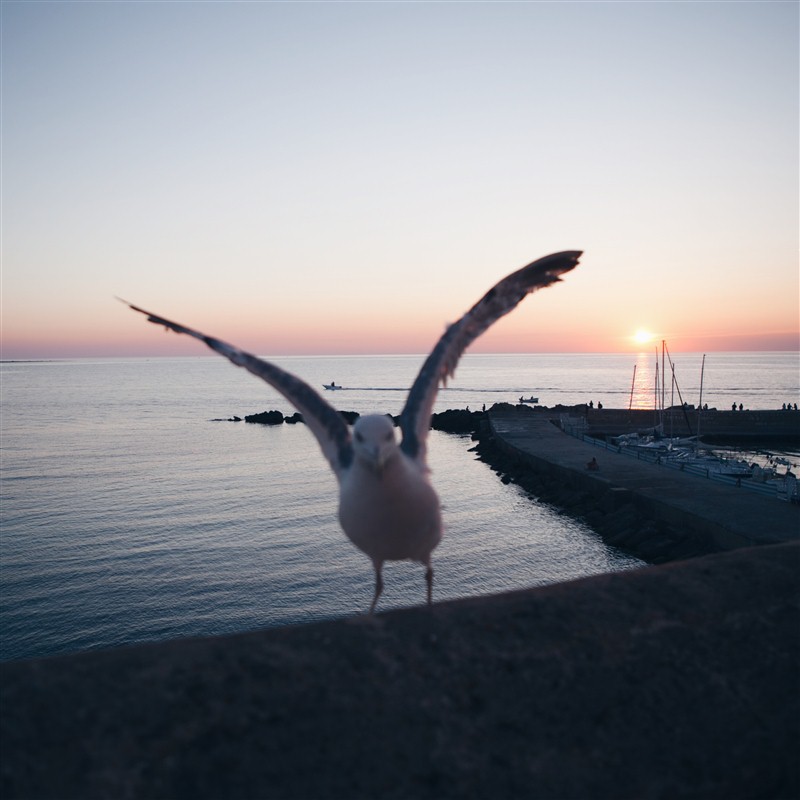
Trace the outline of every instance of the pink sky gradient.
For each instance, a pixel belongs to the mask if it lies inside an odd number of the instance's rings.
[[[629,352],[641,349],[630,337],[642,327],[677,351],[798,350],[800,323],[799,4],[786,2],[703,3],[2,3],[2,240],[2,359],[205,354],[200,344],[161,334],[112,298],[116,295],[260,354],[427,353],[443,330],[504,275],[551,251],[583,249],[581,265],[560,285],[529,298],[472,347],[474,352]]]
[[[471,352],[493,353],[560,352],[640,352],[665,339],[673,352],[749,351],[800,351],[800,336],[796,330],[766,330],[767,322],[751,321],[734,333],[727,332],[724,319],[716,327],[707,319],[701,329],[665,319],[665,329],[649,323],[642,314],[607,322],[605,328],[591,314],[585,319],[558,304],[547,310],[547,301],[555,298],[562,285],[527,298],[515,312],[499,322],[470,348]],[[209,310],[207,322],[198,311],[188,320],[172,315],[178,320],[261,355],[298,355],[427,353],[444,330],[444,322],[437,323],[430,314],[417,320],[367,315],[342,322],[333,314],[319,314],[310,322],[300,315],[282,314],[271,320],[235,320]],[[61,323],[55,318],[42,328],[3,336],[2,359],[138,356],[195,356],[208,354],[201,343],[163,331],[112,300],[112,310],[119,317],[103,329],[90,320]],[[648,344],[634,340],[635,331],[645,327],[653,336]],[[61,336],[65,325],[71,333],[68,337]],[[558,320],[559,313],[569,322],[565,325]],[[541,307],[548,312],[536,315]]]

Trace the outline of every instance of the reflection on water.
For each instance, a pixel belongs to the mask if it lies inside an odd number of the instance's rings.
[[[698,354],[691,354],[689,366],[682,357],[680,364],[674,357],[670,359],[669,353],[663,353],[659,350],[648,353],[642,352],[635,356],[628,402],[628,407],[635,409],[648,409],[667,408],[685,403],[696,406],[700,405],[701,370],[696,363]]]
[[[660,369],[658,369],[654,354],[640,353],[636,356],[634,370],[632,374],[631,393],[628,406],[634,409],[646,409],[656,407],[656,375],[660,375]]]

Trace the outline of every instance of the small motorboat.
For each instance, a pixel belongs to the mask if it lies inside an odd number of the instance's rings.
[[[331,382],[330,384],[323,384],[323,388],[326,390],[330,390],[331,391],[336,390],[340,390],[344,388],[340,385],[335,384],[335,382]]]
[[[532,396],[528,398],[520,397],[519,400],[520,403],[532,403],[534,404],[539,402],[539,398]]]

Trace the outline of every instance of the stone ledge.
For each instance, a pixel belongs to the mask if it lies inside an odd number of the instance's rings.
[[[345,620],[217,638],[185,640],[2,665],[1,794],[3,798],[302,798],[587,798],[791,798],[800,795],[800,775],[796,755],[800,739],[800,696],[796,673],[800,648],[798,573],[800,545],[788,544],[747,549],[531,590]]]

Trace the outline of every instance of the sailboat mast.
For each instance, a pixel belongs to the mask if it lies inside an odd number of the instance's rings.
[[[697,427],[697,438],[699,443],[701,425],[702,405],[703,386],[704,374],[704,367],[706,355],[704,352],[701,365],[700,389],[698,406]]]
[[[706,354],[703,354],[701,366],[700,390],[698,407],[702,408],[703,385],[704,375],[704,367],[706,356]]]
[[[655,372],[654,399],[654,428],[658,427],[659,423],[659,416],[658,412],[659,402],[659,375],[658,352],[656,347]]]
[[[629,407],[629,411],[631,410],[635,383],[636,371],[636,364],[634,364],[632,381],[630,394]]]

